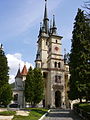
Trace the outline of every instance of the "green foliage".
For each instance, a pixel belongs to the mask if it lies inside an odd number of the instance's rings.
[[[12,99],[12,92],[11,88],[9,84],[6,84],[2,86],[1,89],[0,102],[1,104],[7,106],[9,104]]]
[[[2,48],[0,48],[0,87],[3,87],[1,86],[7,83],[8,83],[8,79],[9,79],[8,73],[9,69],[7,63],[7,59],[4,52]]]
[[[2,104],[6,106],[11,100],[12,98],[12,93],[10,85],[8,84],[9,76],[8,74],[9,68],[7,64],[7,59],[3,50],[3,49],[1,44],[0,51],[0,104]]]
[[[42,100],[43,96],[44,87],[44,83],[41,71],[39,68],[35,68],[34,71],[34,80],[33,78],[34,82],[34,98],[33,96],[34,105],[38,103]]]
[[[31,67],[30,67],[28,71],[28,73],[26,77],[25,84],[25,98],[26,102],[31,102],[32,104],[33,98],[33,93],[34,95],[33,91],[34,93],[33,88],[33,71]]]
[[[26,102],[29,102],[34,106],[40,102],[42,100],[43,96],[44,86],[42,74],[40,69],[36,68],[33,70],[32,70],[31,66],[26,77],[25,84],[25,96]]]
[[[74,29],[72,33],[73,34],[72,39],[72,46],[71,50],[69,66],[70,66],[70,75],[71,73],[70,81],[69,86],[70,84],[69,98],[72,100],[79,98],[82,99],[83,97],[87,97],[85,98],[88,99],[88,95],[89,95],[88,91],[90,91],[90,79],[89,81],[90,73],[90,27],[87,21],[83,11],[80,10],[82,9],[78,9],[78,12],[76,16],[74,25]]]

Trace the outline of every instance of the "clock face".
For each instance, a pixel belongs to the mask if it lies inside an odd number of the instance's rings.
[[[56,46],[55,49],[57,51],[60,49]]]

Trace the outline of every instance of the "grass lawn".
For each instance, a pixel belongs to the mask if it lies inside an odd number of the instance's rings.
[[[17,113],[14,111],[2,111],[4,112],[0,112],[0,115],[6,116],[15,115]]]
[[[25,116],[15,115],[13,119],[14,120],[37,120],[44,114],[48,111],[48,109],[36,108],[27,108],[27,110],[31,110],[29,114],[29,116]]]

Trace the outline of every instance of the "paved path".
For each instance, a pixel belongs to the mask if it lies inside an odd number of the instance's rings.
[[[16,115],[27,116],[29,115],[29,112],[28,111],[24,111],[18,110],[20,111],[16,111]]]
[[[56,110],[51,110],[51,112],[42,120],[83,120],[79,118],[73,111],[69,110],[64,110],[60,109],[62,110],[58,109]]]
[[[0,116],[0,120],[12,120],[13,116]]]

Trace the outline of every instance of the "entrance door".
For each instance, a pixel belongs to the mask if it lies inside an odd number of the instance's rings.
[[[61,107],[61,95],[60,91],[56,91],[55,94],[55,106],[57,107]]]

